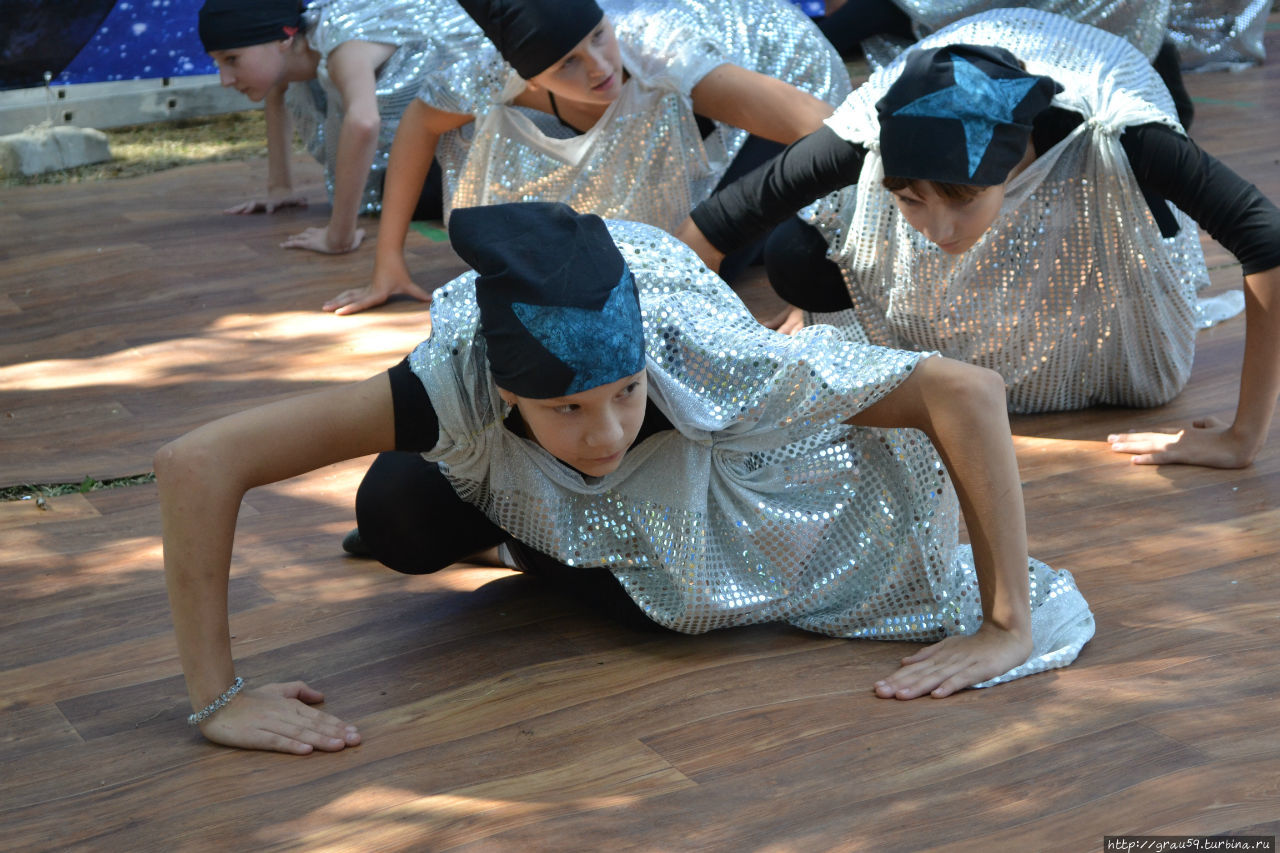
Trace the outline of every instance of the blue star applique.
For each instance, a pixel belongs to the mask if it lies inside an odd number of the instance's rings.
[[[632,273],[627,269],[599,311],[569,306],[547,306],[513,302],[512,307],[517,318],[541,345],[574,372],[574,379],[565,392],[565,396],[612,382],[641,369],[644,363],[644,342],[638,303],[633,294]]]
[[[921,97],[895,111],[894,115],[909,115],[956,120],[962,122],[966,140],[970,178],[975,174],[992,140],[995,124],[1013,123],[1013,111],[1037,83],[1037,78],[1003,79],[990,77],[976,66],[959,56],[953,56],[953,85]]]

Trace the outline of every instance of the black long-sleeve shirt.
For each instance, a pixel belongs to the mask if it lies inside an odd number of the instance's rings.
[[[1167,199],[1190,216],[1240,261],[1246,275],[1280,266],[1280,211],[1257,188],[1184,136],[1162,124],[1152,123],[1127,127],[1120,139],[1138,183],[1163,233],[1167,236],[1177,227],[1162,199]],[[858,181],[867,149],[843,139],[826,126],[792,144],[774,159],[716,193],[696,207],[690,216],[710,242],[721,251],[729,251],[757,238],[817,198]],[[1081,115],[1057,107],[1046,110],[1034,122],[1032,140],[1036,152],[1048,151],[1083,121]]]

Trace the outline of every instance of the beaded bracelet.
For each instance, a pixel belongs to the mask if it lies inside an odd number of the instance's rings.
[[[227,690],[198,712],[190,714],[187,719],[189,725],[196,726],[225,706],[243,687],[245,683],[242,677],[237,676],[232,684]]]

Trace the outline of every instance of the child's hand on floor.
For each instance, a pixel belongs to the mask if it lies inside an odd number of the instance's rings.
[[[361,245],[366,231],[362,228],[358,228],[348,235],[335,235],[329,227],[310,227],[288,238],[279,245],[283,248],[302,249],[327,254],[341,254],[354,251]]]
[[[265,199],[253,199],[223,210],[225,214],[239,215],[261,213],[272,213],[278,210],[295,207],[307,207],[308,203],[305,196],[286,191],[282,193],[273,193]]]
[[[901,668],[888,678],[877,682],[874,689],[880,698],[912,699],[928,694],[936,698],[942,698],[962,689],[1000,675],[1026,661],[1033,649],[1029,634],[1024,636],[984,622],[974,634],[950,636],[903,659]]]
[[[314,749],[333,752],[359,744],[361,739],[356,727],[311,706],[324,700],[323,695],[300,681],[285,683],[272,683],[244,691],[200,725],[202,733],[210,741],[234,747],[308,755]]]

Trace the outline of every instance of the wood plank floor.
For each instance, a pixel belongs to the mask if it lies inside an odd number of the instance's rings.
[[[1104,410],[1015,419],[1034,555],[1075,573],[1098,618],[1098,634],[1072,668],[941,701],[883,702],[869,688],[909,646],[838,641],[771,626],[685,638],[616,615],[617,599],[607,584],[560,590],[503,571],[467,566],[412,579],[339,553],[364,460],[249,493],[242,509],[230,600],[239,672],[251,681],[303,678],[327,693],[329,710],[360,724],[365,744],[338,754],[300,758],[218,749],[192,734],[164,595],[155,486],[144,485],[0,507],[0,850],[931,850],[1097,851],[1108,834],[1277,834],[1280,820],[1280,436],[1245,472],[1134,468],[1104,449],[1106,432],[1232,409],[1244,323],[1238,318],[1202,334],[1195,373],[1184,395],[1159,411]],[[334,259],[278,250],[281,238],[325,218],[323,206],[264,219],[217,215],[263,181],[263,163],[200,166],[128,181],[0,192],[0,485],[146,473],[157,445],[220,413],[371,374],[393,363],[426,333],[426,313],[413,302],[342,319],[315,310],[327,297],[367,276],[372,248]],[[1191,76],[1198,140],[1280,200],[1280,62],[1240,73]],[[445,244],[414,234],[411,267],[421,282],[440,282],[463,268]],[[1206,241],[1218,285],[1237,283],[1240,269]],[[743,293],[762,312],[769,298],[751,287]],[[1268,52],[1280,58],[1275,17]]]

